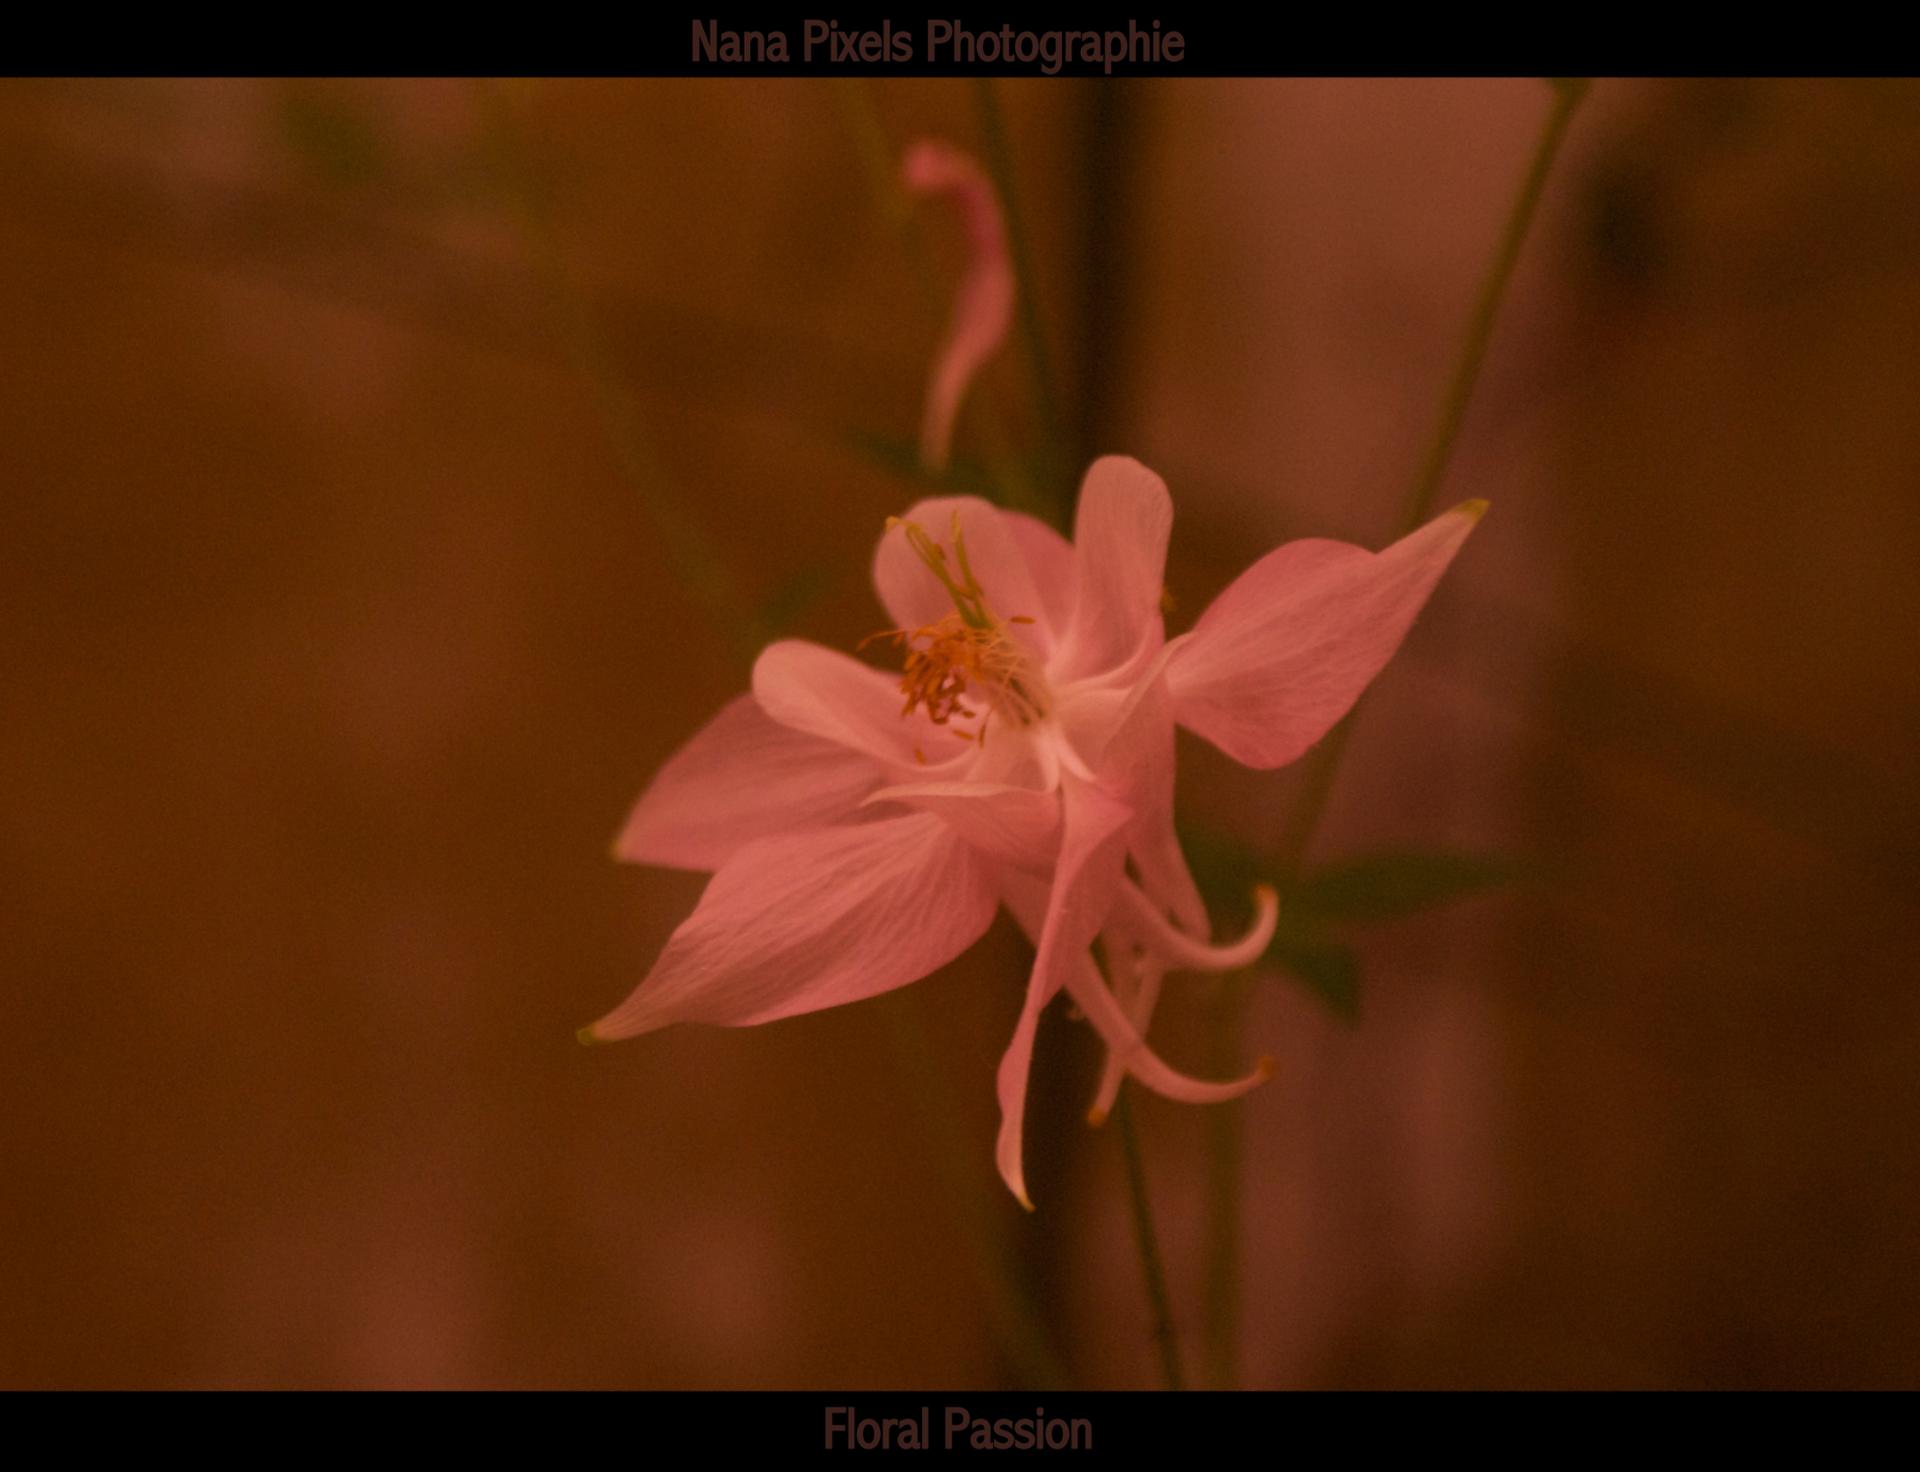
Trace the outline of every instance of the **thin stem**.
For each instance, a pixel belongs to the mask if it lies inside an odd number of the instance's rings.
[[[1207,1110],[1207,1180],[1209,1211],[1206,1225],[1207,1247],[1202,1306],[1207,1381],[1217,1388],[1233,1388],[1237,1377],[1236,1357],[1243,1311],[1240,1277],[1243,1169],[1245,1154],[1245,1110],[1242,1101],[1232,1101]],[[1252,991],[1252,973],[1238,972],[1221,978],[1215,1000],[1213,1069],[1217,1076],[1229,1076],[1242,1066],[1241,1043],[1245,1013]]]
[[[1590,85],[1589,79],[1555,79],[1553,102],[1483,282],[1427,450],[1400,517],[1395,537],[1411,532],[1426,520],[1444,475],[1482,367],[1495,322],[1548,179],[1573,116]]]
[[[1164,1267],[1153,1222],[1140,1144],[1130,1104],[1130,1084],[1123,1085],[1111,1115],[1122,1144],[1135,1234],[1152,1321],[1152,1331],[1160,1356],[1164,1388],[1177,1391],[1186,1388]]]
[[[1478,293],[1428,444],[1393,531],[1393,540],[1412,532],[1427,519],[1444,478],[1490,343],[1497,316],[1574,113],[1589,89],[1590,78],[1551,78],[1554,98]],[[1217,1385],[1230,1388],[1238,1378],[1240,1276],[1241,1272],[1240,1165],[1244,1152],[1242,1108],[1227,1104],[1211,1136],[1209,1247],[1207,1286],[1209,1361]],[[1357,713],[1356,706],[1308,756],[1302,790],[1272,857],[1277,880],[1284,888],[1299,875],[1326,810]],[[1218,1037],[1219,1064],[1229,1070],[1240,1062],[1243,1010],[1231,986],[1223,994]]]
[[[940,1170],[949,1198],[961,1215],[976,1246],[976,1270],[1001,1351],[1023,1386],[1037,1389],[1066,1389],[1071,1383],[1044,1320],[1024,1282],[1014,1270],[980,1183],[979,1157],[961,1125],[962,1115],[943,1061],[929,1036],[923,997],[911,987],[882,1005],[898,1069],[909,1083],[925,1125],[937,1139]]]
[[[1000,196],[1016,278],[1016,293],[1021,331],[1050,452],[1047,461],[1051,466],[1066,438],[1045,337],[1037,307],[1036,284],[1012,161],[1007,127],[992,78],[976,78],[976,92],[989,171]]]

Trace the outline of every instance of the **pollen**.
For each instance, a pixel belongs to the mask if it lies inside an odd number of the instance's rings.
[[[1007,625],[1032,625],[1034,618],[1020,614],[1003,620],[993,612],[968,560],[962,527],[957,512],[952,522],[952,555],[917,524],[889,517],[888,528],[901,528],[916,554],[941,583],[954,603],[954,611],[920,628],[883,630],[862,643],[887,638],[903,651],[902,718],[923,710],[929,720],[968,740],[985,744],[988,715],[998,713],[1022,728],[1047,715],[1044,686],[1025,649],[1007,633]]]

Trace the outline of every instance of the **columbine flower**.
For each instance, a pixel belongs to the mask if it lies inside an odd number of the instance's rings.
[[[1248,933],[1217,945],[1173,827],[1174,724],[1183,724],[1249,767],[1281,767],[1326,734],[1390,657],[1485,506],[1468,502],[1378,554],[1325,539],[1297,541],[1268,554],[1225,590],[1187,635],[1164,639],[1161,577],[1173,511],[1163,481],[1135,460],[1110,456],[1093,464],[1082,487],[1073,544],[1036,520],[969,497],[925,500],[887,527],[872,570],[905,671],[896,676],[814,643],[783,640],[760,654],[749,694],[736,699],[669,761],[640,799],[615,847],[623,860],[714,872],[698,906],[631,997],[582,1035],[593,1042],[629,1037],[681,1021],[746,1026],[870,997],[924,977],[968,949],[1004,904],[1037,946],[1024,1006],[997,1075],[1002,1121],[996,1160],[1009,1189],[1029,1207],[1020,1161],[1024,1101],[1037,1019],[1063,989],[1102,1036],[1111,1058],[1093,1113],[1102,1115],[1124,1075],[1172,1098],[1202,1103],[1238,1097],[1270,1074],[1268,1062],[1244,1078],[1215,1082],[1190,1078],[1161,1059],[1142,1038],[1165,972],[1236,970],[1264,952],[1276,923],[1276,896],[1262,887]],[[1109,966],[1104,978],[1089,950],[1098,939]]]

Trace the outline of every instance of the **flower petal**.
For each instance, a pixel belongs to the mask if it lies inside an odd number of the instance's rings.
[[[1295,760],[1346,713],[1399,646],[1440,577],[1485,509],[1485,502],[1466,502],[1377,554],[1345,543],[1315,539],[1288,543],[1258,561],[1220,595],[1189,634],[1174,643],[1167,668],[1177,720],[1247,766],[1269,770]]]
[[[1161,478],[1138,461],[1126,456],[1107,456],[1095,461],[1085,476],[1079,496],[1074,542],[1079,579],[1075,608],[1057,678],[1078,678],[1114,669],[1136,656],[1145,644],[1157,645],[1162,629],[1161,605],[1165,560],[1172,519],[1171,499]]]
[[[1255,914],[1247,930],[1237,940],[1215,945],[1188,935],[1169,923],[1154,901],[1129,881],[1123,881],[1119,891],[1120,909],[1128,926],[1138,926],[1136,937],[1143,949],[1164,967],[1219,973],[1243,969],[1257,963],[1269,947],[1278,926],[1278,894],[1271,885],[1257,884],[1253,891]]]
[[[925,498],[908,509],[899,520],[917,524],[953,558],[953,529],[957,515],[970,565],[994,614],[1003,619],[1031,619],[1034,623],[1014,625],[1008,631],[1044,656],[1058,634],[1027,549],[1041,545],[1030,526],[1022,527],[1012,515],[975,496]],[[948,592],[914,551],[900,527],[889,527],[876,547],[872,572],[877,593],[895,627],[910,631],[935,622],[955,610]],[[1043,551],[1040,556],[1050,565],[1057,561],[1057,552]]]
[[[1108,969],[1117,999],[1137,1033],[1145,1039],[1158,1001],[1165,972],[1161,965],[1122,938],[1105,946],[1108,962]],[[1126,1075],[1125,1062],[1118,1051],[1109,1047],[1093,1103],[1088,1112],[1089,1120],[1104,1120],[1110,1113]]]
[[[1024,1180],[1022,1152],[1025,1099],[1038,1018],[1078,964],[1090,964],[1086,951],[1101,926],[1123,872],[1125,831],[1132,813],[1094,786],[1069,777],[1062,791],[1064,822],[1060,857],[1043,917],[1032,914],[1031,890],[1003,885],[1003,896],[1036,940],[1036,954],[1021,1015],[996,1075],[1002,1115],[995,1160],[1010,1191],[1031,1211],[1032,1205]]]
[[[1173,709],[1161,662],[1156,660],[1132,688],[1104,685],[1082,687],[1061,701],[1057,716],[1077,752],[1099,768],[1101,782],[1137,814],[1129,838],[1129,851],[1149,893],[1193,934],[1204,938],[1210,929],[1205,907],[1182,853],[1174,826],[1175,745]]]
[[[1069,628],[1078,594],[1078,562],[1073,545],[1053,527],[1035,517],[1017,511],[1003,510],[1001,514],[1022,551],[1031,577],[1038,591],[1043,619],[1057,639]]]
[[[752,676],[753,695],[764,712],[782,726],[818,737],[897,768],[912,769],[949,755],[945,750],[917,752],[918,747],[940,732],[928,720],[902,718],[903,702],[896,679],[843,653],[807,641],[783,640],[768,646],[757,659]]]
[[[1128,1073],[1152,1090],[1179,1101],[1193,1103],[1224,1102],[1242,1096],[1273,1076],[1273,1060],[1262,1057],[1252,1073],[1237,1079],[1217,1082],[1196,1079],[1171,1067],[1152,1050],[1106,984],[1090,956],[1081,955],[1065,981],[1070,994]],[[1096,1112],[1089,1122],[1099,1125],[1104,1117]]]
[[[869,804],[895,802],[936,814],[945,820],[962,839],[992,861],[1031,871],[1048,871],[1060,844],[1061,804],[1055,793],[1024,787],[971,781],[909,784],[880,788],[865,800]]]
[[[1256,917],[1238,940],[1214,947],[1172,928],[1155,902],[1131,882],[1123,879],[1119,892],[1119,904],[1102,937],[1114,994],[1124,1017],[1144,1044],[1168,968],[1218,973],[1253,966],[1264,954],[1277,928],[1278,894],[1265,884],[1255,889]],[[1120,1047],[1110,1047],[1089,1119],[1098,1124],[1109,1113],[1127,1069],[1126,1038]],[[1190,1082],[1216,1099],[1233,1097],[1263,1080],[1271,1070],[1263,1063],[1253,1076],[1225,1085]],[[1197,1093],[1181,1093],[1174,1096],[1204,1102]]]
[[[1168,1065],[1144,1040],[1144,1028],[1130,1021],[1122,1002],[1110,992],[1091,956],[1082,950],[1066,968],[1064,977],[1051,977],[1052,989],[1041,998],[1030,983],[1028,999],[1036,1017],[1063,984],[1108,1046],[1110,1059],[1152,1091],[1183,1102],[1200,1103],[1223,1102],[1243,1095],[1272,1077],[1272,1059],[1261,1058],[1252,1074],[1228,1081],[1209,1081],[1192,1077]],[[1044,888],[1022,876],[1001,876],[1001,899],[1031,939],[1042,933],[1048,911]],[[1001,1091],[1003,1114],[1001,1149],[1005,1151],[1008,1127],[1008,1069],[1015,1054],[1011,1048],[1002,1062]],[[1089,1122],[1097,1125],[1105,1119],[1098,1107],[1089,1116]],[[1114,927],[1118,935],[1125,936],[1125,921]]]
[[[957,412],[973,376],[1003,343],[1011,324],[1016,280],[1000,205],[992,184],[976,160],[944,142],[925,140],[916,143],[903,159],[902,178],[908,190],[921,194],[947,194],[961,211],[971,259],[957,292],[947,336],[936,358],[923,416],[921,456],[930,470],[946,467]]]
[[[756,841],[740,849],[716,872],[693,915],[676,930],[647,978],[621,1005],[582,1034],[589,1041],[613,1041],[683,1021],[742,1027],[860,1000],[920,979],[959,955],[986,930],[997,904],[983,865],[939,818],[929,814],[913,815]]]
[[[787,728],[767,716],[752,695],[741,695],[727,705],[662,767],[635,805],[613,849],[622,861],[702,871],[715,870],[747,842],[785,831],[823,827],[848,815],[885,779],[879,764],[842,746]]]
[[[1174,826],[1175,743],[1172,698],[1163,673],[1156,668],[1135,692],[1138,709],[1122,713],[1120,738],[1107,756],[1106,781],[1124,783],[1120,794],[1136,814],[1129,836],[1129,852],[1149,895],[1191,933],[1204,939],[1211,929],[1205,905],[1189,869]]]

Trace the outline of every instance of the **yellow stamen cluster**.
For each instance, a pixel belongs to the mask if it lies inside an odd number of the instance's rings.
[[[987,716],[996,710],[1024,727],[1046,714],[1039,683],[1022,648],[1007,634],[1005,625],[1033,623],[1030,617],[1018,616],[1002,621],[993,613],[969,564],[958,513],[952,524],[953,562],[949,563],[946,550],[917,524],[889,517],[888,528],[901,527],[913,550],[947,590],[956,611],[914,630],[888,630],[870,637],[890,639],[906,652],[900,689],[905,698],[903,718],[922,708],[936,725],[980,719],[976,730],[953,729],[965,739],[984,743]],[[985,700],[988,709],[978,710],[966,700],[972,691]]]

